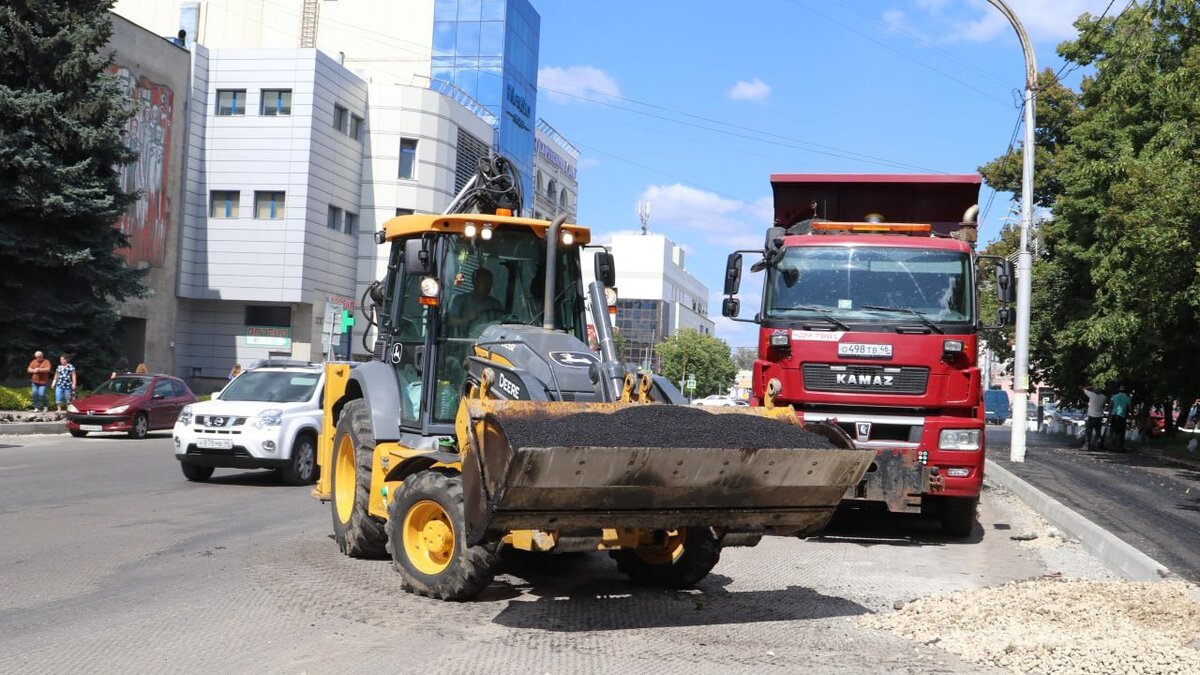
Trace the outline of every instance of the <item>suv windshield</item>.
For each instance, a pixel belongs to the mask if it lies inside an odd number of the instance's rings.
[[[219,400],[228,401],[297,402],[310,400],[321,376],[317,373],[293,371],[277,371],[259,370],[244,373],[231,382],[219,396]]]
[[[789,248],[778,264],[771,269],[766,290],[766,317],[778,319],[818,317],[860,321],[908,321],[907,314],[933,322],[970,322],[973,314],[968,255],[959,252],[897,247],[822,246]]]
[[[151,382],[151,378],[145,377],[117,377],[104,382],[93,391],[93,395],[121,395],[123,396],[144,394],[148,389]]]

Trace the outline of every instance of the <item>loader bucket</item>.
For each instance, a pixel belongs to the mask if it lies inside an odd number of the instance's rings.
[[[491,541],[514,529],[574,531],[608,528],[675,529],[694,525],[780,534],[811,535],[824,527],[847,488],[859,482],[876,453],[858,449],[837,427],[823,426],[806,432],[790,409],[729,408],[716,412],[694,407],[652,404],[556,403],[520,401],[474,400],[466,401],[469,445],[463,459],[464,504],[469,542]]]

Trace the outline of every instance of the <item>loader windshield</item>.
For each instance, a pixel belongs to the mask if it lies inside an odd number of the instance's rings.
[[[885,322],[912,321],[915,317],[932,322],[970,322],[973,314],[969,256],[961,252],[902,247],[821,246],[790,248],[769,273],[765,301],[767,318],[786,319],[826,316],[843,321]]]

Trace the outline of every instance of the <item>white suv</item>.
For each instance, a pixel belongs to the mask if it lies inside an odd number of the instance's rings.
[[[317,439],[322,423],[323,368],[317,365],[268,365],[243,372],[209,401],[192,404],[183,408],[173,428],[174,450],[186,479],[203,483],[210,478],[215,468],[277,468],[285,482],[295,485],[310,484],[316,479],[316,455]]]

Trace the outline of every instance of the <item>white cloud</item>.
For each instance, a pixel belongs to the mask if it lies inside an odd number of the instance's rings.
[[[760,101],[764,100],[771,94],[771,87],[756,77],[750,81],[738,81],[728,92],[728,97],[733,100]]]
[[[580,170],[592,168],[600,165],[600,160],[588,156],[584,156],[579,159],[578,166]]]
[[[947,0],[912,0],[910,6],[926,15],[921,34],[938,34],[943,41],[987,42],[995,39],[1015,39],[1008,21],[997,9],[985,0],[968,0],[964,3],[952,3]],[[1099,16],[1108,4],[1107,0],[1007,0],[1033,41],[1057,42],[1077,35],[1072,23],[1084,12]],[[900,10],[891,9],[884,12],[881,18],[892,32],[905,32],[914,18]]]
[[[906,15],[903,11],[896,9],[890,9],[885,11],[881,17],[886,27],[887,32],[892,33],[902,33],[910,30],[908,24]]]
[[[552,101],[558,103],[566,103],[584,98],[591,99],[622,95],[619,86],[614,78],[599,68],[584,66],[554,67],[540,68],[538,72],[538,88]]]

